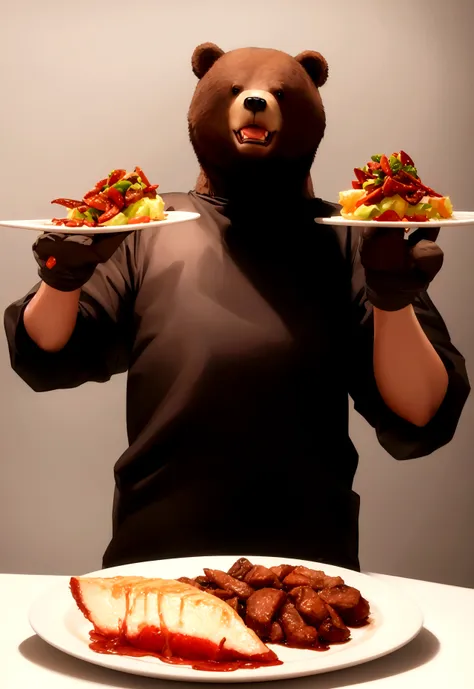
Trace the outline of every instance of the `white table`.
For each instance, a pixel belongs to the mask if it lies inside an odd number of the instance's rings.
[[[380,575],[374,575],[405,591],[419,604],[425,615],[425,627],[417,638],[406,647],[382,659],[342,671],[278,683],[246,685],[260,688],[285,685],[283,689],[337,689],[343,687],[373,689],[474,689],[474,589],[469,589]],[[37,596],[60,581],[62,577],[0,574],[0,689],[89,689],[96,688],[159,689],[178,689],[178,683],[133,676],[104,669],[70,657],[50,647],[35,635],[28,624],[28,608]],[[186,689],[198,689],[202,684],[188,684]]]

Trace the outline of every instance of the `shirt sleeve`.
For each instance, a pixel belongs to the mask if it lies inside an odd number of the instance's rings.
[[[435,417],[424,427],[420,428],[402,419],[389,409],[378,391],[373,370],[373,315],[372,308],[365,295],[365,277],[359,254],[359,234],[355,227],[346,230],[346,256],[351,265],[352,312],[351,317],[352,345],[349,368],[349,392],[354,402],[355,408],[375,430],[380,444],[394,459],[403,460],[426,456],[450,442],[453,437],[470,390],[470,385],[463,356],[452,344],[448,330],[440,314],[426,292],[421,294],[414,305],[414,309],[421,326],[446,367],[449,379],[447,394]]]
[[[48,353],[36,346],[27,333],[23,321],[24,310],[35,294],[39,285],[30,290],[26,296],[12,304],[5,310],[4,321],[12,368],[33,390],[40,392],[77,387],[86,382],[104,382],[110,379],[113,375],[127,370],[133,330],[134,275],[136,233],[132,233],[124,242],[109,261],[98,266],[89,282],[82,289],[77,320],[74,332],[65,347],[60,352]]]

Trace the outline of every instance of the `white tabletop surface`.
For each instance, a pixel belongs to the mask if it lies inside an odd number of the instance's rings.
[[[406,647],[384,658],[349,669],[316,676],[267,684],[254,684],[255,687],[285,685],[283,689],[337,689],[343,687],[373,689],[474,689],[474,589],[469,589],[381,575],[371,575],[379,577],[408,594],[423,609],[425,625],[419,636]],[[28,609],[35,598],[60,581],[60,577],[5,574],[0,576],[0,689],[116,689],[176,689],[180,686],[175,682],[138,677],[108,670],[70,657],[50,647],[34,634],[28,623]],[[196,689],[204,684],[188,684],[186,689]],[[222,685],[213,684],[214,689]]]

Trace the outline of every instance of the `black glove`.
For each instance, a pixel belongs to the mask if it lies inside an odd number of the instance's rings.
[[[116,233],[110,234],[81,235],[77,234],[45,233],[40,236],[33,245],[33,252],[39,267],[39,276],[47,284],[54,289],[65,292],[73,291],[82,287],[91,277],[98,264],[108,261],[130,232]]]
[[[442,267],[444,256],[443,251],[435,242],[439,233],[439,228],[420,228],[406,238],[403,227],[399,228],[370,227],[363,229],[360,248],[361,262],[365,269],[367,296],[373,306],[386,311],[394,311],[399,310],[413,303],[416,297],[425,290]]]

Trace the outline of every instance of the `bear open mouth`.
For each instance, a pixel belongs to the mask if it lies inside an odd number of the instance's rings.
[[[255,144],[264,146],[268,146],[275,132],[271,132],[257,125],[249,125],[237,131],[233,131],[240,144]]]

